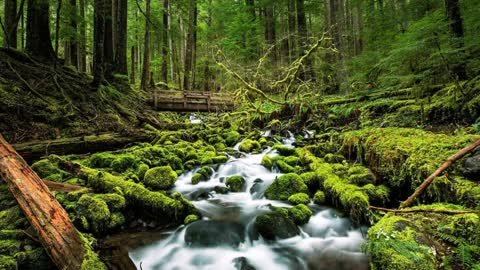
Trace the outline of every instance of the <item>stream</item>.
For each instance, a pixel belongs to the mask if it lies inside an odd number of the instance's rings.
[[[293,207],[286,203],[266,199],[263,194],[267,187],[281,174],[277,171],[270,171],[261,165],[262,158],[266,155],[275,156],[278,152],[269,148],[259,154],[245,154],[239,158],[231,157],[227,163],[218,166],[208,181],[192,185],[191,178],[198,169],[180,175],[172,191],[180,192],[198,208],[203,216],[203,220],[181,226],[174,230],[166,231],[158,239],[149,244],[131,249],[128,253],[138,269],[151,270],[215,269],[223,270],[232,269],[252,270],[301,269],[369,269],[368,256],[361,252],[361,248],[367,228],[353,226],[350,220],[341,213],[330,207],[316,205],[310,202],[309,206],[314,213],[307,224],[299,227],[300,235],[286,239],[273,241],[266,241],[254,231],[253,224],[257,215],[270,212],[270,206]],[[200,247],[190,245],[185,241],[187,228],[195,224],[204,226],[203,233],[207,232],[208,244]],[[242,175],[246,181],[246,189],[242,192],[216,193],[213,188],[226,187],[224,182],[228,176]],[[240,244],[235,246],[221,244],[224,238],[239,238]],[[294,141],[293,136],[283,140],[283,144],[292,147]]]

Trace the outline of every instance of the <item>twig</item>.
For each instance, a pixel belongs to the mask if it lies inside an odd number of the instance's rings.
[[[439,168],[424,181],[409,198],[400,205],[400,210],[409,206],[414,202],[416,198],[422,194],[435,179],[436,177],[440,175],[452,165],[456,161],[472,151],[480,145],[480,140],[479,140],[470,145],[464,148],[449,158],[444,162],[440,168]]]
[[[401,214],[410,213],[432,213],[451,214],[455,215],[458,214],[480,213],[480,211],[472,210],[458,210],[438,209],[393,209],[378,207],[373,206],[369,206],[369,209],[387,212],[391,212],[397,214],[397,213]]]

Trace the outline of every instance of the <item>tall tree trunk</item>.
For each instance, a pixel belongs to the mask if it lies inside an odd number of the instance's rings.
[[[145,29],[144,46],[143,65],[141,83],[141,88],[145,90],[146,90],[150,81],[150,26],[150,17],[151,11],[150,0],[146,0],[146,6],[145,17],[146,15],[145,22],[146,22]]]
[[[245,0],[246,8],[248,16],[248,32],[246,33],[245,40],[245,46],[247,51],[249,52],[247,58],[249,60],[253,60],[257,58],[258,50],[258,44],[257,33],[255,25],[256,18],[255,5],[255,1],[253,0]]]
[[[203,88],[205,92],[210,91],[211,89],[211,81],[212,77],[210,69],[210,63],[209,59],[212,57],[211,52],[211,47],[209,43],[210,42],[207,42],[206,47],[206,58],[204,70],[204,79]],[[211,30],[212,24],[212,0],[209,0],[208,4],[208,8],[207,29],[207,40],[212,40],[212,33],[211,35],[212,29]]]
[[[79,27],[79,37],[78,58],[78,68],[79,72],[86,72],[86,31],[85,10],[85,0],[79,0],[79,9],[81,21]]]
[[[103,0],[105,4],[104,9],[105,26],[104,39],[104,53],[105,79],[110,81],[113,77],[114,59],[113,36],[113,29],[112,6],[112,0]]]
[[[49,5],[49,1],[39,0],[28,0],[27,11],[27,38],[26,51],[32,56],[37,57],[45,61],[53,62],[55,59],[55,53],[52,46],[50,32],[50,23],[49,19],[50,15]]]
[[[274,6],[270,5],[265,8],[265,21],[266,25],[265,29],[266,33],[266,40],[268,45],[270,46],[274,46],[276,42],[276,28],[274,10]],[[273,62],[277,62],[277,48],[275,47],[273,52],[272,53],[272,58]]]
[[[196,0],[190,0],[189,9],[189,20],[187,38],[186,50],[185,57],[184,69],[184,73],[183,90],[191,90],[190,82],[190,78],[193,68],[193,59],[194,53],[196,25],[195,26],[196,8]]]
[[[447,18],[449,21],[452,39],[452,43],[457,49],[463,50],[464,44],[464,33],[463,20],[461,14],[460,0],[445,0],[445,4],[447,16]],[[466,66],[465,61],[462,56],[460,60],[461,62],[454,66],[454,70],[453,71],[459,80],[466,80],[467,78]]]
[[[163,5],[162,18],[163,22],[162,35],[162,60],[161,75],[161,79],[166,86],[168,87],[168,50],[169,45],[168,32],[169,27],[168,10],[169,0],[163,0]]]
[[[177,60],[176,47],[174,41],[174,39],[172,31],[172,17],[171,4],[171,0],[166,0],[167,2],[167,16],[168,20],[167,24],[168,28],[167,27],[168,33],[169,42],[170,60],[170,65],[171,81],[175,81],[176,77],[175,76],[176,72],[175,71],[177,67],[178,69]]]
[[[69,7],[71,11],[70,15],[70,24],[72,32],[74,33],[72,38],[69,40],[70,60],[71,65],[76,66],[74,67],[78,68],[78,47],[77,18],[78,17],[77,6],[76,0],[69,0],[70,7]]]
[[[198,8],[196,4],[195,3],[194,14],[194,28],[193,26],[194,31],[193,36],[192,55],[192,68],[191,66],[192,73],[192,77],[191,90],[195,89],[196,81],[196,74],[197,54],[197,35],[198,15]]]
[[[131,84],[135,84],[136,80],[135,75],[136,77],[136,48],[137,47],[133,46],[131,48],[131,71],[130,78]]]
[[[115,45],[115,58],[116,72],[126,75],[128,74],[127,53],[127,37],[128,31],[127,27],[128,27],[127,23],[128,15],[128,0],[117,0],[116,21],[116,33],[115,38],[116,36]]]
[[[296,18],[296,0],[287,0],[288,2],[288,29],[289,51],[289,59],[291,63],[296,57],[297,53],[296,34],[296,27],[297,23]]]
[[[17,41],[18,43],[17,36],[17,19],[16,21],[17,13],[17,0],[5,0],[4,10],[5,28],[6,34],[4,37],[4,46],[6,47],[17,48]]]
[[[298,33],[298,46],[300,50],[300,56],[305,55],[308,49],[308,38],[306,18],[305,14],[304,5],[304,0],[297,0],[296,5],[297,11]],[[301,79],[306,80],[315,80],[315,76],[312,65],[312,61],[310,59],[306,59],[303,73],[300,75]]]
[[[94,48],[93,71],[94,75],[93,84],[94,86],[98,86],[103,83],[105,79],[104,74],[104,57],[105,23],[105,4],[104,0],[94,0]]]

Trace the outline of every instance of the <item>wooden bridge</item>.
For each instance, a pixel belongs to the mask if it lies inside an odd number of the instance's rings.
[[[205,92],[179,91],[159,90],[154,90],[149,104],[154,107],[155,110],[162,111],[192,112],[213,112],[232,111],[234,108],[233,98],[228,95],[219,93]]]

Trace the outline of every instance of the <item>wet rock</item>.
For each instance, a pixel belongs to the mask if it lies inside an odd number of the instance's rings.
[[[242,225],[236,223],[210,220],[202,220],[193,223],[188,226],[185,233],[185,242],[191,246],[201,247],[228,246],[237,247],[240,243],[244,241],[245,235],[244,230]]]
[[[216,186],[215,185],[214,190],[217,194],[227,194],[228,192],[228,188],[223,186]]]
[[[292,237],[298,235],[300,231],[293,221],[289,219],[280,213],[275,212],[271,213],[264,214],[257,216],[254,224],[255,228],[265,239],[270,240],[275,240],[276,238],[283,239]]]
[[[243,257],[238,257],[234,259],[233,258],[232,262],[234,265],[236,269],[241,270],[255,270],[255,266],[254,268],[249,262],[247,258]]]
[[[473,156],[466,158],[462,167],[461,170],[464,176],[473,180],[480,181],[480,148],[479,148],[474,152]]]
[[[244,188],[246,180],[241,176],[231,176],[233,177],[228,177],[226,180],[226,184],[232,192],[241,192]]]

